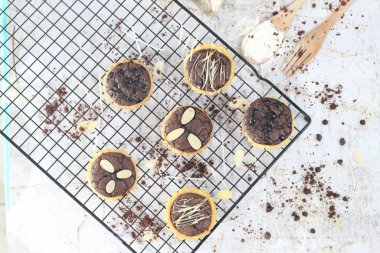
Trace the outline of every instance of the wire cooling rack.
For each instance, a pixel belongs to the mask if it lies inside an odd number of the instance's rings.
[[[253,67],[200,20],[177,1],[165,2],[148,0],[70,1],[48,0],[18,0],[8,2],[6,8],[1,10],[1,16],[8,18],[8,25],[2,28],[2,45],[3,55],[1,61],[4,66],[1,78],[2,88],[0,96],[3,101],[0,113],[5,120],[0,133],[43,172],[133,252],[195,252],[207,238],[196,241],[180,241],[165,227],[164,206],[171,194],[185,186],[199,187],[209,192],[215,197],[220,189],[229,189],[234,196],[226,201],[215,198],[218,210],[216,229],[237,204],[310,124],[309,116],[269,81],[261,77]],[[276,97],[289,105],[295,118],[295,132],[289,145],[275,151],[267,151],[254,148],[246,141],[241,130],[242,109],[231,107],[231,99],[243,99],[254,100],[263,96]],[[155,91],[149,102],[136,111],[122,111],[104,101],[99,88],[99,79],[113,62],[129,57],[136,57],[144,61],[152,68],[158,62],[164,62],[163,74],[155,77]],[[215,43],[224,45],[230,52],[236,64],[236,75],[231,88],[216,96],[200,96],[186,87],[181,71],[182,60],[192,47],[203,43]],[[122,200],[114,202],[100,200],[88,187],[86,177],[86,166],[92,154],[98,150],[110,147],[121,148],[129,152],[137,161],[141,176],[134,191]],[[215,135],[208,149],[193,158],[177,157],[163,146],[160,130],[162,120],[169,111],[177,105],[193,104],[205,109],[213,118]],[[80,134],[76,130],[77,122],[94,118],[99,126],[95,133]],[[237,168],[233,159],[237,149],[245,152],[244,165]],[[150,168],[153,160],[154,169]]]

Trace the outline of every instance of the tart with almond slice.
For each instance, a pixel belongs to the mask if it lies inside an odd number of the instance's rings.
[[[203,44],[205,45],[200,45],[193,49],[191,51],[184,60],[183,72],[186,80],[190,87],[192,89],[198,93],[209,95],[214,95],[229,87],[232,83],[235,70],[235,65],[231,55],[225,47],[214,44]]]
[[[132,191],[137,181],[137,169],[134,161],[127,152],[119,149],[104,149],[95,154],[88,164],[87,170],[87,174],[89,185],[91,188],[100,198],[108,200],[117,200],[122,198]]]
[[[211,119],[203,110],[194,106],[188,105],[186,106],[181,106],[173,109],[165,118],[163,122],[162,132],[166,145],[175,153],[182,155],[191,156],[199,153],[207,147],[212,138],[213,126]]]
[[[190,188],[186,187],[175,193],[172,196],[167,203],[165,212],[167,224],[170,229],[174,234],[176,236],[182,240],[195,240],[200,239],[209,234],[216,224],[216,206],[210,194],[197,188]]]

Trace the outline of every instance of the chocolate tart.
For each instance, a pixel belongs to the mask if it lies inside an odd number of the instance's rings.
[[[267,97],[263,97],[252,102],[248,109],[245,111],[243,121],[243,130],[246,137],[252,145],[263,149],[272,150],[287,144],[292,134],[294,125],[292,113],[289,107],[277,99]]]
[[[182,240],[195,240],[200,239],[209,234],[215,225],[216,221],[216,206],[211,196],[207,193],[197,188],[184,188],[172,195],[167,203],[165,212],[167,224],[170,229],[174,234],[176,236]]]
[[[141,62],[134,60],[122,60],[112,65],[104,76],[103,83],[104,90],[106,99],[110,102],[122,109],[131,110],[139,108],[148,101],[153,92],[153,78],[148,68]]]
[[[162,134],[165,142],[172,151],[177,154],[191,156],[199,153],[207,147],[211,140],[213,129],[213,124],[208,114],[198,107],[188,105],[186,106],[181,106],[173,109],[164,119],[162,129]]]
[[[135,187],[137,180],[137,169],[134,161],[127,152],[117,149],[105,149],[96,153],[90,161],[87,168],[87,174],[89,185],[94,192],[100,197],[107,200],[117,200],[127,195]]]
[[[234,61],[229,53],[224,47],[213,44],[205,44],[196,47],[188,54],[184,60],[183,68],[183,72],[187,82],[193,90],[199,93],[207,95],[214,95],[229,87],[232,83],[233,77],[234,77],[235,67]]]

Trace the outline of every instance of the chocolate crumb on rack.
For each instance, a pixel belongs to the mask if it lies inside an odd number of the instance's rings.
[[[192,173],[190,177],[193,178],[201,178],[205,176],[208,172],[206,163],[200,161],[194,158],[193,159],[189,161],[183,160],[182,163],[183,164],[179,163],[176,164],[177,170],[178,168],[180,172],[185,173],[189,171],[193,172]],[[212,160],[208,162],[211,167],[213,163],[213,162]]]
[[[46,117],[43,123],[42,130],[45,135],[51,134],[54,129],[59,133],[65,133],[70,139],[75,140],[79,139],[81,134],[79,129],[73,128],[71,124],[63,124],[63,119],[66,118],[74,124],[78,123],[81,119],[88,120],[94,120],[98,118],[100,114],[100,107],[96,105],[97,106],[90,107],[86,104],[82,102],[73,107],[69,105],[69,102],[65,98],[68,94],[66,86],[62,86],[53,93],[50,101],[46,103],[43,107]]]
[[[127,223],[120,223],[124,231],[128,232],[133,239],[137,239],[138,242],[141,243],[143,242],[144,231],[150,231],[153,235],[153,237],[158,237],[158,235],[164,226],[161,221],[157,218],[152,218],[149,214],[142,212],[142,206],[136,202],[133,202],[132,208],[124,207],[120,206],[119,209],[122,213],[122,217]],[[132,229],[129,224],[134,225]],[[117,223],[115,227],[119,226]],[[131,208],[136,209],[135,211]]]

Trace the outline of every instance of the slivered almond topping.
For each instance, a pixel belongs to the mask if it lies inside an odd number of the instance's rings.
[[[115,170],[113,165],[112,164],[112,163],[107,160],[104,159],[100,161],[100,167],[104,170],[110,173],[114,173]]]
[[[195,115],[195,109],[191,107],[189,107],[183,114],[181,120],[181,124],[184,125],[188,124],[190,122],[194,119]]]
[[[167,136],[167,140],[169,141],[173,141],[179,138],[185,131],[185,129],[183,128],[179,128],[177,129],[176,129],[170,132]]]
[[[117,172],[116,177],[119,179],[126,179],[132,176],[132,172],[129,170],[124,170]]]
[[[188,139],[188,141],[190,145],[194,150],[198,150],[202,147],[202,143],[200,139],[195,135],[191,133],[190,133],[187,139]]]
[[[218,191],[217,196],[218,199],[224,200],[232,198],[232,193],[231,191],[226,189],[221,189],[223,190]]]

